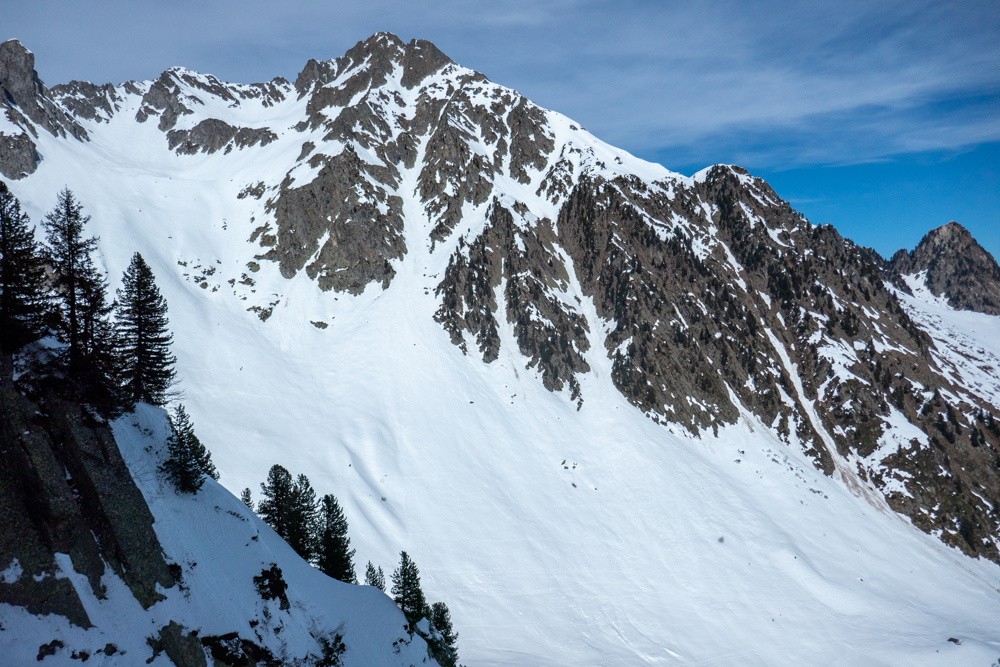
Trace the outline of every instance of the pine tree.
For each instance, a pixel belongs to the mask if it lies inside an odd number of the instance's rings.
[[[132,403],[139,401],[159,405],[165,402],[167,391],[174,379],[173,365],[175,361],[169,350],[172,337],[167,326],[167,304],[157,287],[151,270],[137,251],[123,277],[122,287],[118,291],[117,317],[124,399]]]
[[[178,405],[171,423],[172,432],[168,442],[169,455],[161,468],[180,493],[196,493],[202,486],[206,475],[218,480],[218,474],[208,451],[196,436],[190,418],[182,405]]]
[[[45,284],[44,261],[29,224],[29,217],[21,211],[20,204],[4,183],[0,181],[0,364],[4,377],[0,378],[0,383],[11,379],[13,368],[10,357],[24,346],[40,338],[44,331],[44,319],[48,306]]]
[[[317,567],[329,576],[347,583],[357,583],[353,561],[355,550],[351,549],[346,518],[335,496],[328,494],[321,499],[320,512],[320,529],[317,550]]]
[[[383,570],[381,566],[377,568],[368,560],[365,576],[365,585],[373,586],[384,592],[385,590],[385,578]]]
[[[458,660],[457,642],[458,634],[454,632],[449,610],[445,602],[435,602],[431,607],[430,613],[431,629],[437,636],[432,636],[428,642],[433,656],[442,667],[456,667]]]
[[[254,504],[252,498],[252,494],[251,489],[247,487],[242,490],[241,495],[241,499],[244,504],[252,511],[254,510]]]
[[[391,590],[394,600],[403,612],[412,630],[418,621],[428,616],[430,612],[420,585],[419,572],[418,568],[406,552],[402,550],[399,567],[392,574],[392,586]]]

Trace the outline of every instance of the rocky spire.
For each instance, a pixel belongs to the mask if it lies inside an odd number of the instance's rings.
[[[0,43],[0,113],[5,113],[10,121],[24,130],[22,134],[12,135],[0,133],[0,173],[9,178],[18,179],[34,172],[41,159],[32,138],[40,127],[57,136],[64,137],[69,135],[81,140],[87,138],[86,131],[53,102],[35,69],[34,54],[16,39]]]
[[[959,309],[972,310],[994,315],[1000,315],[1000,267],[992,256],[977,242],[966,228],[956,222],[952,221],[929,232],[912,252],[901,250],[894,255],[891,261],[892,268],[900,276],[926,272],[926,283],[929,290],[937,296],[945,297],[952,306]]]
[[[56,136],[72,135],[78,139],[87,139],[86,131],[53,102],[46,87],[40,79],[35,68],[34,54],[17,40],[9,40],[0,44],[0,89],[3,93],[3,105],[7,107],[10,120],[24,127],[24,116],[34,124],[44,128]]]

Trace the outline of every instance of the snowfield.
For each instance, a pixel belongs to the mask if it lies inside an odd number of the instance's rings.
[[[416,174],[403,172],[407,251],[388,290],[372,285],[360,296],[321,291],[302,273],[287,281],[269,261],[252,273],[246,266],[261,249],[247,240],[261,222],[263,202],[236,195],[252,182],[280,183],[308,136],[290,129],[304,111],[293,96],[248,121],[234,110],[212,109],[213,115],[240,125],[269,126],[280,138],[266,147],[191,156],[173,155],[154,121],[134,123],[135,108],[126,107],[108,123],[86,123],[92,142],[63,141],[42,133],[37,142],[44,159],[33,176],[10,184],[36,224],[54,204],[57,191],[68,185],[83,203],[114,286],[137,249],[149,263],[169,304],[178,374],[177,399],[185,404],[229,491],[257,490],[272,463],[308,475],[319,494],[334,493],[345,510],[359,570],[369,560],[391,572],[404,548],[418,564],[428,601],[447,601],[459,638],[460,661],[471,666],[698,665],[991,665],[1000,659],[1000,566],[969,558],[913,528],[906,519],[858,497],[749,415],[715,435],[694,439],[649,420],[615,389],[599,325],[591,328],[590,373],[581,376],[583,405],[547,390],[519,352],[510,323],[501,321],[501,358],[490,364],[460,351],[433,317],[439,302],[434,292],[458,234],[431,252],[427,216],[415,193]],[[232,496],[210,481],[197,501],[173,497],[150,468],[142,426],[162,437],[163,417],[146,410],[115,425],[124,455],[156,518],[156,529],[170,558],[198,561],[192,599],[164,602],[162,619],[182,605],[201,605],[208,620],[220,609],[261,605],[241,582],[284,546]],[[345,619],[345,635],[390,632],[371,619],[393,617],[392,603],[375,591],[326,580],[303,565],[293,571],[302,608]],[[959,355],[971,344],[1000,360],[1000,318],[958,313],[917,295],[908,307],[941,321],[957,372],[973,373],[994,405],[1000,398],[997,365],[982,371]],[[95,622],[130,628],[128,600],[95,606]],[[292,625],[283,637],[291,648],[305,646],[309,628]],[[27,634],[50,620],[7,614]],[[243,543],[257,535],[261,543],[233,557],[220,545]],[[385,665],[384,655],[348,655],[353,665]],[[626,165],[651,180],[667,178],[666,170]],[[600,322],[592,303],[581,297],[588,322]],[[207,634],[231,620],[223,614],[202,629]],[[274,306],[266,322],[247,308]],[[111,601],[129,596],[112,581]],[[149,632],[136,627],[137,644]]]

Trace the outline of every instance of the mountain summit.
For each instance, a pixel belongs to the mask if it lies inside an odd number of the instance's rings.
[[[959,309],[976,311],[1000,316],[1000,267],[995,260],[972,236],[965,227],[954,221],[928,232],[913,251],[899,250],[891,260],[892,269],[902,276],[916,276],[923,273],[922,280],[932,294],[945,298],[950,305]]]
[[[893,267],[828,226],[813,226],[765,182],[737,166],[715,165],[688,177],[644,161],[593,137],[576,123],[452,61],[429,43],[379,33],[334,60],[309,62],[295,80],[236,85],[178,67],[153,80],[106,87],[78,82],[37,90],[38,120],[8,95],[0,141],[28,148],[1,154],[2,172],[36,221],[67,183],[91,212],[109,272],[117,276],[138,249],[164,283],[186,403],[230,488],[254,487],[274,460],[339,491],[361,561],[405,548],[431,571],[427,586],[450,600],[470,664],[637,664],[731,660],[719,647],[747,647],[737,659],[768,664],[833,662],[849,644],[857,661],[994,660],[1000,581],[1000,351],[995,316],[956,310],[892,282]]]

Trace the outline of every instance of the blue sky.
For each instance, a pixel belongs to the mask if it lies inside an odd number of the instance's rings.
[[[457,61],[575,119],[603,139],[685,174],[718,162],[738,163],[770,181],[778,192],[816,223],[832,223],[848,236],[885,254],[915,245],[927,230],[956,218],[995,255],[1000,255],[1000,0],[936,1],[796,2],[619,0],[613,3],[582,0],[460,0],[367,2],[242,0],[203,1],[103,0],[5,0],[2,39],[17,37],[36,53],[38,72],[48,85],[76,78],[102,82],[152,78],[171,65],[182,65],[233,81],[247,82],[297,74],[308,58],[333,58],[376,31],[389,29],[405,39],[428,38]]]

